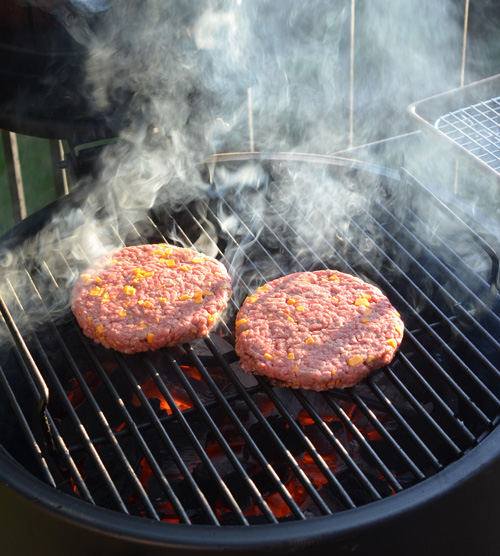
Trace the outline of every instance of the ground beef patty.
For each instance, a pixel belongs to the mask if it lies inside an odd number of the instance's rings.
[[[265,284],[245,300],[236,318],[236,351],[240,359],[240,365],[244,371],[268,376],[274,384],[320,391],[335,387],[344,388],[353,386],[374,370],[381,367],[391,361],[403,338],[404,326],[399,314],[379,289],[355,277],[333,270],[322,270],[314,272],[303,272],[285,276]]]
[[[215,259],[191,250],[162,244],[127,247],[100,258],[79,277],[72,291],[72,310],[85,335],[107,347],[126,353],[140,352],[183,343],[207,334],[226,305],[231,293],[231,281],[225,267]]]

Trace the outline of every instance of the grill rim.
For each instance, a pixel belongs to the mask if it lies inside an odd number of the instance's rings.
[[[0,490],[11,508],[8,515],[2,517],[0,529],[9,537],[9,519],[16,514],[15,509],[29,504],[38,518],[35,527],[43,527],[47,519],[59,534],[64,527],[93,535],[87,539],[87,547],[101,547],[101,542],[125,543],[128,548],[136,545],[144,548],[171,549],[180,555],[199,549],[205,554],[217,554],[219,550],[236,550],[244,554],[259,551],[270,551],[274,554],[306,553],[319,545],[357,548],[359,554],[373,554],[379,541],[386,550],[391,546],[410,546],[410,555],[428,548],[425,538],[446,538],[448,551],[454,543],[462,550],[465,543],[474,542],[476,551],[490,537],[476,534],[474,522],[483,524],[488,520],[495,522],[495,501],[500,494],[500,478],[496,469],[499,461],[500,428],[496,427],[486,438],[463,457],[450,464],[439,473],[393,496],[350,510],[299,522],[284,522],[246,527],[231,525],[219,527],[158,522],[98,507],[54,489],[33,476],[4,454],[0,454]],[[450,508],[450,503],[461,499],[467,501],[466,512],[461,504],[458,511],[452,511],[453,519],[443,519],[442,509]],[[389,535],[386,528],[384,524],[390,526]],[[37,539],[36,530],[31,537]]]

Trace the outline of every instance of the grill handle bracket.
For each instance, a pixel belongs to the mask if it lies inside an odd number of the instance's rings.
[[[484,251],[491,261],[491,268],[489,277],[490,293],[494,299],[498,294],[500,286],[500,259],[497,252],[487,240],[470,226],[453,210],[442,200],[430,190],[420,181],[404,168],[400,168],[400,172],[403,180],[403,185],[418,188],[420,193],[424,195],[443,211],[447,215],[459,223],[469,234],[479,247]]]
[[[46,413],[49,400],[49,390],[47,385],[16,324],[2,296],[0,294],[0,312],[25,363],[34,385],[38,393],[38,397],[36,409],[36,414],[40,423],[42,428],[42,432],[46,445],[50,448],[54,446],[53,438],[51,428]]]

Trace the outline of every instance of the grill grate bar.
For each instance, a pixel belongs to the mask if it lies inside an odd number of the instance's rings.
[[[138,427],[118,392],[94,353],[89,348],[88,350],[103,383],[109,391],[111,398],[115,401],[115,405],[120,411],[128,429],[139,446],[147,462],[182,522],[189,523],[190,521],[178,499],[164,475],[161,468]],[[160,519],[156,510],[144,488],[141,483],[139,478],[133,481],[137,492],[148,513],[156,519]],[[124,363],[123,359],[116,355],[121,369],[128,378],[130,377],[130,372]],[[129,459],[125,453],[121,452],[129,467],[130,466]],[[134,480],[137,476],[132,467],[131,470],[134,474]],[[114,435],[114,444],[119,445]],[[100,411],[98,405],[93,411]],[[92,403],[90,398],[86,394],[87,400]],[[111,428],[107,434],[112,433]],[[137,395],[141,395],[140,390]],[[83,336],[81,338],[83,342]]]
[[[332,433],[332,432],[320,418],[316,424],[320,427],[326,438],[329,440],[336,451],[366,490],[369,493],[373,500],[377,500],[381,498],[380,494],[373,486],[367,477],[353,459],[342,444]],[[266,392],[271,398],[275,398],[274,402],[290,427],[296,432],[308,452],[317,464],[324,461],[308,437],[304,435],[295,421],[281,401],[273,396],[271,388],[265,380],[258,376],[259,383],[261,383]],[[315,413],[308,404],[306,408],[314,421]],[[332,475],[325,463],[323,474]],[[292,394],[297,395],[297,391],[294,390]]]
[[[227,497],[231,500],[234,500],[226,485],[221,481],[217,471],[213,465],[209,457],[197,437],[195,432],[187,421],[185,416],[190,410],[181,411],[178,407],[168,388],[164,384],[157,370],[151,364],[148,360],[147,363],[150,368],[150,373],[158,389],[167,402],[171,409],[173,414],[186,434],[189,438],[201,461],[206,467],[222,495]],[[166,351],[165,354],[170,365],[175,368],[176,364],[172,357]],[[190,487],[198,488],[194,482],[190,480]],[[182,370],[178,369],[177,376],[182,375]],[[246,520],[243,515],[240,520],[243,524]],[[242,513],[238,507],[237,512]],[[198,413],[200,408],[195,408]],[[232,505],[236,507],[236,501]]]
[[[8,400],[11,406],[25,436],[29,447],[34,456],[36,461],[40,468],[40,470],[45,481],[55,487],[56,487],[56,483],[41,449],[33,434],[32,430],[25,417],[22,409],[14,392],[11,387],[2,367],[0,365],[0,379]]]
[[[122,512],[129,513],[117,487],[111,477],[97,450],[90,440],[86,429],[69,400],[47,355],[34,331],[32,329],[35,344],[58,397],[74,424],[76,430],[79,434],[86,449],[116,505]],[[152,518],[158,519],[156,512],[150,502],[129,462],[113,434],[112,430],[75,362],[52,320],[48,318],[49,327],[70,366],[79,385],[86,397],[115,452],[126,474],[140,493],[142,489],[142,499]],[[43,299],[27,271],[26,271],[28,279],[41,306],[47,311]]]
[[[148,358],[144,360],[145,364],[149,369],[150,374],[158,388],[163,392],[168,392],[157,370],[151,363]],[[175,408],[179,412],[180,416],[187,416],[199,411],[196,408],[190,408],[180,412],[177,407],[173,398],[170,398],[169,404],[175,416]],[[184,470],[181,469],[185,478],[189,480],[190,478],[190,485],[193,490],[196,491],[197,487],[196,483],[194,482],[188,469],[185,468],[185,465],[180,458],[180,453],[178,456],[181,461],[177,464],[183,466]],[[219,402],[214,400],[212,403],[205,404],[205,408],[209,410],[219,404]],[[226,397],[227,402],[238,397],[234,396],[230,398]],[[219,524],[216,514],[213,514],[213,519]],[[274,517],[268,516],[270,521],[274,521]],[[168,447],[171,454],[172,452],[171,447]],[[200,451],[203,451],[203,449],[200,444]],[[195,434],[190,428],[191,434]]]
[[[352,242],[348,242],[358,255],[372,270],[381,284],[383,283],[387,289],[391,291],[407,309],[413,313],[419,318],[419,316],[401,295],[387,280],[380,272],[377,268],[373,266]],[[432,422],[435,431],[439,433],[443,441],[447,443],[455,453],[459,453],[459,449],[455,444],[443,430],[425,410],[421,404],[417,401],[415,397],[412,397],[412,403],[417,405],[423,416],[425,413],[427,421]],[[355,274],[355,271],[335,248],[335,247],[322,236],[322,238],[329,247],[352,273]],[[298,207],[297,210],[301,216],[304,222],[307,222],[311,227],[315,226],[308,220],[307,215],[303,214]],[[429,363],[439,367],[439,366],[433,357],[428,354]],[[334,223],[330,221],[332,229],[336,230],[342,237],[342,232],[338,229]],[[457,420],[453,418],[452,422],[463,430],[465,430]],[[423,326],[432,330],[423,319],[420,319]],[[269,210],[274,212],[278,216],[275,208],[269,204]],[[475,438],[467,430],[466,434],[469,434],[471,439]],[[380,250],[380,254],[388,258],[384,252]],[[442,369],[442,373],[448,380],[448,376]],[[301,239],[299,235],[290,227],[296,234],[299,239]],[[389,261],[395,266],[394,261]],[[312,249],[306,244],[306,248]],[[443,405],[446,402],[442,401]],[[252,208],[249,206],[249,210]],[[323,265],[325,264],[321,261]]]
[[[465,435],[468,441],[475,443],[475,436],[464,426],[462,422],[457,420],[452,410],[437,393],[436,391],[422,375],[406,356],[402,353],[398,353],[397,357],[403,361],[407,369],[411,371],[412,375],[418,382],[418,383],[428,395],[432,403],[436,405],[449,419],[451,423],[457,427],[461,433]],[[434,429],[437,434],[441,435],[442,430],[434,420],[428,418],[429,414],[425,409],[405,387],[405,393],[408,392],[409,400],[413,403],[417,411],[430,427]],[[448,438],[445,438],[446,444],[456,456],[462,452],[455,442]],[[428,351],[424,349],[422,345],[413,338],[414,342],[416,343],[423,353],[430,357]],[[399,390],[402,383],[398,379],[398,384]]]
[[[483,249],[491,260],[492,268],[490,284],[481,276],[467,268],[461,258],[443,237],[439,237],[432,229],[429,223],[424,221],[412,208],[407,207],[407,216],[413,219],[416,227],[420,228],[431,237],[440,239],[440,248],[444,256],[459,264],[464,274],[458,275],[450,269],[451,264],[445,264],[444,260],[438,257],[435,252],[417,237],[416,233],[409,228],[402,218],[398,218],[380,203],[377,207],[388,221],[392,222],[393,226],[406,238],[406,243],[417,242],[421,251],[443,274],[443,288],[447,283],[446,277],[458,286],[457,292],[462,292],[479,310],[490,310],[485,301],[488,297],[482,299],[465,281],[473,282],[475,286],[484,288],[492,286],[496,279],[496,269],[497,265],[496,254],[484,245],[478,244],[476,236],[470,236],[476,243],[478,247]],[[491,317],[500,323],[500,317],[493,313]],[[402,243],[396,240],[398,246]]]
[[[382,425],[374,413],[368,406],[360,395],[359,396],[353,388],[349,393],[353,400],[373,426],[375,430],[379,433],[386,443],[391,447],[393,451],[403,462],[417,480],[423,480],[425,475],[409,456],[406,453],[387,430]]]
[[[165,355],[170,365],[174,370],[178,379],[200,413],[203,417],[211,432],[217,440],[219,445],[227,456],[233,467],[243,479],[252,492],[256,492],[256,487],[248,476],[216,424],[195,392],[191,385],[186,379],[182,370],[172,354],[165,352]],[[241,524],[247,525],[249,524],[244,514],[238,504],[231,491],[212,465],[210,465],[211,473],[218,486],[230,507]],[[297,517],[304,516],[296,506]]]
[[[444,277],[462,286],[465,291],[474,302],[474,306],[479,313],[489,311],[489,309],[483,300],[478,297],[477,294],[465,285],[457,274],[453,272],[439,259],[435,255],[427,246],[423,245],[422,246],[426,253],[433,261],[438,266]],[[471,312],[466,310],[458,300],[443,287],[442,292],[446,295],[450,304],[466,318],[471,321],[475,328],[486,338],[493,348],[500,352],[500,344],[482,325],[474,316]],[[500,370],[495,367],[459,329],[454,324],[454,328],[468,347],[488,370],[491,374],[500,380]],[[435,278],[401,245],[401,250],[405,252],[410,260],[417,266],[422,273],[429,277],[435,285],[439,284]],[[418,241],[415,235],[401,222],[400,226],[408,235],[411,241]],[[500,318],[493,313],[490,318],[500,327]],[[379,206],[385,213],[387,217],[393,219],[393,215],[388,212],[385,207]],[[452,323],[453,319],[447,317],[438,309],[438,314]],[[412,214],[415,219],[424,224],[416,214]],[[500,402],[495,398],[498,404]],[[477,276],[473,277],[477,280]]]
[[[402,486],[400,484],[394,477],[389,469],[364,437],[357,427],[345,412],[343,408],[335,401],[333,397],[326,397],[328,403],[334,410],[347,430],[350,431],[353,436],[361,447],[369,454],[369,458],[373,461],[374,465],[380,470],[384,478],[396,492],[402,490]],[[302,393],[298,392],[298,396],[303,399]]]
[[[401,491],[402,487],[394,478],[391,472],[368,443],[358,429],[352,422],[345,412],[332,397],[326,397],[327,402],[333,409],[347,430],[351,433],[358,443],[368,454],[373,463],[382,473],[383,477],[392,487],[396,491]],[[296,391],[296,396],[306,408],[318,427],[326,431],[330,440],[333,436],[330,430],[321,418],[300,391]]]
[[[437,470],[443,469],[443,465],[417,434],[404,418],[400,412],[374,381],[371,376],[367,378],[371,388],[380,401],[386,405],[388,413],[396,420],[398,424],[421,452],[433,466]],[[391,378],[395,375],[386,369],[385,374]]]
[[[488,341],[493,348],[500,352],[500,344],[482,324],[475,319],[471,312],[464,308],[461,304],[457,304],[456,309],[461,315],[469,321],[480,331],[482,336]],[[481,359],[488,371],[496,378],[500,379],[500,370],[493,366],[489,359],[485,359],[482,353],[478,350],[474,344],[472,344],[471,349],[477,357]],[[497,322],[498,319],[493,319]],[[500,327],[500,322],[497,323]]]
[[[190,355],[197,368],[223,408],[240,434],[252,451],[254,455],[259,461],[264,469],[267,471],[271,470],[270,464],[265,458],[261,451],[248,433],[244,426],[219,389],[201,362],[191,346],[188,344],[183,347]],[[281,494],[287,504],[292,504],[295,508],[296,515],[305,517],[276,474],[272,472],[272,477],[278,486]],[[254,491],[254,496],[256,496],[261,508],[270,520],[274,521],[273,516],[259,492],[251,481]],[[326,507],[322,506],[326,513],[330,513]]]
[[[76,489],[80,496],[85,500],[95,505],[97,505],[76,463],[64,441],[62,436],[58,430],[49,412],[48,417],[51,428],[53,432],[54,446],[55,452],[61,459],[64,465],[69,471],[74,482],[75,488],[72,493],[74,493]]]
[[[468,310],[450,294],[446,293],[451,305],[453,305],[454,310],[459,311],[461,315],[471,323],[491,345],[494,349],[500,352],[500,344],[483,326],[477,319],[472,312]],[[495,378],[500,379],[500,370],[495,367],[489,359],[485,358],[484,354],[455,326],[454,329],[460,334],[460,338],[467,344],[467,346]],[[467,293],[469,293],[474,302],[474,306],[480,314],[489,310],[485,303],[471,290],[467,288]],[[461,282],[454,272],[453,274],[439,259],[435,258],[435,261],[439,266],[440,271],[448,278]],[[491,314],[491,319],[500,327],[500,319],[496,314]],[[428,275],[424,268],[414,259],[412,259],[426,275]],[[431,251],[424,246],[426,253],[431,257],[435,257]],[[409,237],[415,240],[415,236],[408,231]],[[455,319],[451,318],[447,318],[452,323]],[[486,394],[488,397],[492,394]]]
[[[159,518],[156,512],[142,486],[133,468],[114,435],[112,430],[105,416],[82,375],[75,365],[73,368],[74,375],[89,405],[104,431],[107,440],[113,448],[117,458],[124,470],[126,475],[133,484],[146,508],[150,517],[158,520]],[[96,467],[100,475],[108,484],[108,488],[111,489],[113,497],[118,504],[120,510],[129,513],[121,495],[93,443],[91,442],[84,425],[80,422],[76,413],[69,402],[64,404],[67,410],[71,407],[70,415],[74,415],[73,421],[78,421],[78,427],[82,429],[85,440],[84,444],[87,450],[95,454],[94,459],[100,464]],[[56,388],[60,397],[66,396],[64,392],[57,383]],[[52,381],[57,381],[57,376],[50,371]],[[72,359],[68,352],[65,354],[68,360],[71,364]],[[58,339],[63,350],[66,349],[60,337]],[[122,407],[121,401],[118,401],[118,407]]]
[[[30,352],[27,347],[21,334],[3,298],[0,295],[0,312],[5,323],[11,334],[20,355],[26,364],[25,368],[28,372],[30,376],[29,384],[35,388],[34,394],[37,396],[37,412],[42,416],[48,404],[49,392],[44,380]],[[9,282],[13,296],[17,303],[22,309],[22,305],[14,290]]]
[[[366,264],[370,266],[376,275],[380,284],[384,284],[385,288],[406,307],[426,330],[438,343],[443,350],[467,373],[468,377],[482,387],[485,395],[496,404],[500,406],[500,401],[484,386],[470,369],[434,330],[410,305],[378,269],[365,259]],[[430,353],[408,332],[407,336],[411,338],[413,343],[425,354],[430,364],[434,366],[441,376],[470,407],[487,426],[491,426],[491,421],[477,405],[472,402],[463,390],[449,375]],[[454,331],[471,347],[472,345],[465,336],[454,324],[407,275],[401,269],[370,237],[366,236],[367,240],[371,243],[381,256],[391,263],[392,267],[398,270],[411,285],[413,290],[419,294]],[[395,245],[419,266],[422,272],[436,283],[434,279],[408,252],[396,239],[391,237]],[[356,251],[359,256],[364,257],[357,247],[351,243],[351,247]],[[463,427],[464,433],[471,439],[475,437]],[[373,218],[373,223],[382,230],[387,231]],[[450,412],[452,422],[457,425],[461,425]],[[484,363],[489,364],[489,362],[483,358]],[[362,231],[359,225],[355,224],[358,229]],[[372,218],[365,210],[367,217]]]
[[[429,334],[437,341],[441,344],[441,349],[448,355],[467,376],[471,380],[482,390],[482,394],[500,409],[500,401],[480,380],[470,368],[446,342],[442,340],[432,327],[428,326],[422,318],[418,317],[420,322],[427,328]],[[455,322],[449,319],[444,313],[413,281],[407,278],[414,288],[442,320],[449,323],[449,328],[455,332],[456,334],[479,359],[488,368],[497,375],[498,372],[491,363],[474,345],[462,331],[458,327]],[[436,365],[443,377],[462,399],[476,414],[485,424],[491,425],[491,421],[484,413],[469,397],[457,383],[443,370],[441,366]],[[411,255],[405,247],[394,238],[392,238],[395,243],[400,248],[400,253],[404,253],[419,269],[424,277],[425,276],[435,285],[440,286],[436,279]],[[459,305],[457,300],[442,287],[440,290],[455,307]],[[428,354],[429,360],[434,360],[435,358]],[[416,344],[416,338],[412,339]],[[392,288],[395,294],[398,293]]]
[[[268,421],[262,414],[254,402],[248,390],[244,388],[230,367],[221,355],[210,338],[206,338],[205,341],[207,345],[217,359],[227,375],[229,376],[244,400],[260,423],[270,436],[281,452],[284,458],[290,466],[296,476],[306,489],[308,493],[319,508],[326,514],[331,512],[321,499],[309,480],[281,440],[274,432]],[[311,455],[316,464],[328,480],[345,505],[350,508],[356,507],[354,503],[346,491],[340,484],[337,479],[332,473],[322,458],[315,451]],[[271,393],[273,404],[275,396]]]
[[[398,389],[412,405],[416,410],[422,419],[424,419],[426,423],[442,440],[455,457],[459,455],[463,452],[459,447],[443,430],[434,419],[430,418],[428,411],[417,399],[401,380],[397,377],[395,373],[388,369],[386,374],[389,376]],[[416,375],[421,378],[412,364],[410,366]],[[398,357],[403,357],[400,353]],[[408,359],[405,360],[408,364]]]
[[[269,462],[266,459],[233,410],[201,362],[191,346],[187,344],[183,348],[189,353],[198,369],[206,382],[214,393],[221,406],[234,424],[254,455],[259,461],[264,469],[269,473],[272,469]],[[272,478],[278,488],[281,495],[287,504],[295,508],[295,514],[304,519],[304,515],[280,480],[278,475],[273,472]],[[320,497],[315,496],[315,501],[322,512],[326,514],[331,514],[330,510],[322,501]],[[270,518],[274,517],[267,505],[262,498],[258,490],[254,495],[259,497],[258,500],[263,507]],[[309,488],[309,493],[313,492],[313,488]],[[272,435],[274,441],[276,435]]]
[[[133,391],[141,403],[141,407],[145,409],[150,420],[170,454],[174,458],[179,469],[184,476],[190,478],[190,485],[206,515],[214,525],[218,525],[218,521],[201,489],[197,486],[174,444],[170,438],[148,399],[144,393],[139,383],[125,362],[124,358],[117,355],[120,367],[129,382]],[[148,449],[145,453],[147,460],[163,490],[167,496],[181,522],[186,523],[191,523],[190,519],[164,474],[159,464]],[[135,423],[133,428],[138,429]]]

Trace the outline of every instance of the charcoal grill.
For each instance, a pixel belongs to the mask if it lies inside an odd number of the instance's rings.
[[[51,229],[52,218],[73,213],[92,191],[78,191],[22,222],[2,238],[2,345],[0,366],[2,431],[0,470],[2,497],[1,535],[16,553],[66,554],[69,545],[73,554],[177,554],[233,552],[299,553],[377,554],[390,549],[409,554],[469,553],[498,544],[494,509],[500,493],[498,427],[500,412],[500,306],[497,295],[499,263],[495,241],[476,221],[475,227],[443,191],[440,197],[408,173],[329,156],[248,153],[212,157],[202,168],[207,185],[199,198],[179,208],[160,201],[138,219],[123,218],[111,224],[102,214],[95,239],[108,247],[161,241],[187,246],[216,256],[230,269],[235,295],[215,332],[203,340],[149,354],[121,355],[84,338],[68,306],[70,286],[90,260],[86,244],[60,236],[44,254],[13,262],[12,253],[32,251],[41,230]],[[288,272],[333,267],[377,284],[400,312],[407,327],[402,345],[393,362],[353,388],[319,393],[273,387],[264,378],[243,374],[234,352],[234,317],[245,296],[266,281]],[[22,534],[28,523],[33,536]]]

